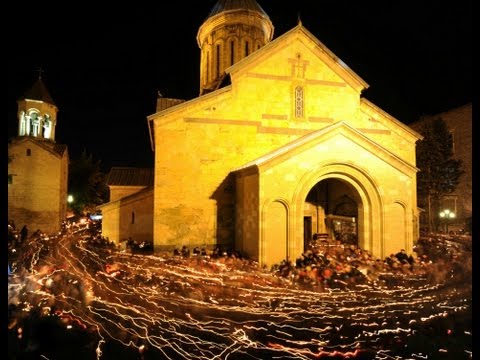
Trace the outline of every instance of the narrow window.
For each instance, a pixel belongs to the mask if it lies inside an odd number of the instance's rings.
[[[132,210],[131,219],[131,224],[134,224],[135,222],[135,214]]]
[[[233,65],[234,63],[234,41],[231,41],[230,44],[230,59],[231,57],[230,65]]]
[[[247,40],[245,43],[245,56],[248,56],[249,54],[249,43]]]
[[[26,152],[26,156],[31,156],[31,149],[27,149]]]
[[[220,45],[217,45],[216,48],[216,77],[218,78],[220,75]]]
[[[455,153],[455,141],[454,132],[452,131],[450,131],[451,145],[452,154]]]
[[[299,86],[295,88],[295,117],[298,118],[302,118],[304,115],[304,97],[303,88]]]
[[[13,175],[9,174],[8,177],[8,185],[11,185],[13,182]]]

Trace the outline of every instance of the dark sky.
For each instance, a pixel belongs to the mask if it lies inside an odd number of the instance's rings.
[[[20,2],[10,9],[10,15],[18,20],[8,30],[8,108],[9,138],[17,133],[16,101],[36,80],[39,66],[43,69],[42,77],[58,107],[56,141],[68,145],[71,158],[75,158],[84,149],[103,165],[106,172],[112,166],[153,166],[153,155],[150,148],[146,117],[155,112],[156,93],[159,89],[165,97],[191,99],[199,95],[199,49],[196,42],[198,28],[217,0],[190,1],[158,1],[140,6],[133,2],[107,7],[103,3],[65,2],[50,5],[40,2],[30,5]],[[391,1],[287,0],[257,0],[271,18],[275,28],[274,39],[296,26],[299,15],[304,26],[370,85],[363,96],[407,125],[421,115],[439,113],[472,101],[472,0],[459,0],[448,2],[417,0]]]

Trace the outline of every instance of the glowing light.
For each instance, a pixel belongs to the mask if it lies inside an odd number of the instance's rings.
[[[456,214],[448,209],[444,209],[446,210],[441,211],[439,215],[442,218],[455,218],[456,216]]]
[[[250,262],[241,259],[169,256],[134,256],[116,251],[114,247],[95,245],[86,223],[69,226],[64,235],[36,240],[29,249],[31,253],[26,262],[29,271],[22,275],[12,275],[9,279],[9,303],[15,303],[26,313],[38,307],[58,318],[68,330],[79,329],[90,332],[95,339],[93,351],[98,359],[102,358],[106,341],[148,355],[155,354],[157,358],[171,359],[288,358],[308,359],[328,357],[344,358],[395,358],[389,351],[376,350],[376,357],[371,352],[394,337],[402,345],[421,328],[435,326],[447,316],[467,314],[471,311],[471,286],[431,284],[423,276],[419,279],[397,276],[398,286],[388,286],[378,281],[352,285],[342,280],[337,284],[343,288],[325,288],[320,291],[310,288],[301,288],[290,278],[280,278]],[[455,329],[455,336],[471,338],[471,329],[462,332]],[[425,354],[412,350],[411,358],[426,358]],[[41,256],[46,247],[50,248],[50,254]]]
[[[439,215],[441,219],[445,219],[445,232],[448,233],[448,221],[456,217],[456,214],[448,209],[445,209],[439,213]]]

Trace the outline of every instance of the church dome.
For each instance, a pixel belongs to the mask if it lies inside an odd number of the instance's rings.
[[[264,16],[268,17],[267,14],[255,0],[219,0],[213,8],[207,18],[209,18],[223,12],[235,10],[248,10],[257,12]]]
[[[197,35],[197,42],[201,51],[200,76],[200,95],[216,90],[223,82],[226,69],[262,47],[272,40],[274,28],[270,18],[255,0],[218,0],[199,29]]]

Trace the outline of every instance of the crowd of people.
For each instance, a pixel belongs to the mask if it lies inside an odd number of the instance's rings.
[[[432,282],[438,282],[450,279],[463,279],[471,277],[471,256],[463,256],[471,250],[471,239],[463,240],[452,237],[440,237],[433,235],[419,238],[411,254],[402,249],[383,258],[375,258],[368,251],[362,250],[357,245],[345,245],[340,242],[328,239],[321,242],[313,242],[310,248],[296,260],[295,264],[284,260],[278,267],[278,273],[284,276],[293,276],[298,283],[305,284],[319,285],[325,288],[332,287],[339,287],[354,284],[380,281],[395,284],[397,280],[412,277],[423,277]]]
[[[329,288],[339,288],[380,281],[393,285],[400,279],[419,277],[425,278],[428,282],[439,282],[451,278],[467,277],[471,276],[471,257],[463,258],[463,250],[470,250],[471,241],[461,241],[447,237],[438,237],[433,235],[423,237],[418,240],[412,253],[408,254],[405,249],[401,249],[397,252],[383,258],[376,258],[369,252],[351,244],[345,244],[340,241],[328,239],[314,240],[308,245],[306,250],[294,261],[286,259],[266,270],[295,286],[311,287],[321,291]],[[174,249],[173,256],[192,260],[197,263],[196,258],[221,260],[225,263],[238,268],[246,268],[252,265],[251,261],[236,251],[222,250],[218,247],[211,251],[195,247],[191,253],[188,247],[184,246],[180,249]]]
[[[178,298],[211,303],[221,298],[227,304],[245,289],[285,289],[298,289],[327,294],[332,289],[356,290],[355,286],[360,285],[360,291],[367,287],[407,285],[408,280],[417,287],[425,283],[438,284],[449,281],[454,285],[462,280],[465,285],[471,283],[471,238],[458,238],[438,234],[420,237],[411,254],[404,249],[380,259],[354,244],[350,244],[327,238],[319,238],[310,242],[303,253],[293,260],[286,259],[270,267],[260,267],[257,262],[232,249],[218,246],[214,248],[184,245],[166,252],[158,252],[148,257],[133,251],[128,247],[117,244],[102,236],[99,223],[65,223],[61,233],[70,235],[61,242],[62,249],[68,248],[75,252],[88,276],[66,270],[71,266],[70,262],[56,261],[52,257],[59,253],[55,247],[61,238],[62,234],[57,237],[35,232],[22,239],[14,224],[9,224],[9,277],[9,342],[12,353],[33,352],[31,346],[38,344],[38,334],[34,333],[49,320],[62,335],[64,330],[57,324],[69,326],[70,333],[76,329],[77,334],[84,336],[79,324],[63,307],[70,304],[88,305],[94,294],[89,289],[87,278],[95,278],[100,284],[104,283],[115,292],[118,285],[130,287],[135,291],[150,294],[159,293]],[[37,288],[49,296],[40,295],[42,307],[34,306],[25,301]],[[276,309],[278,303],[274,300],[261,305]],[[242,298],[242,303],[257,304],[253,297]],[[18,291],[27,285],[30,291]],[[60,316],[57,323],[52,315]],[[120,300],[122,308],[127,303]],[[128,295],[128,301],[136,297]]]
[[[471,259],[463,259],[461,253],[462,241],[451,242],[451,237],[431,236],[423,236],[417,241],[413,253],[409,254],[403,249],[382,259],[376,258],[370,253],[353,244],[349,244],[327,238],[320,238],[313,240],[306,246],[306,250],[294,260],[286,259],[268,269],[263,269],[296,286],[308,286],[320,289],[334,288],[379,281],[389,281],[398,276],[421,275],[432,281],[440,281],[448,276],[458,276],[471,273]],[[242,268],[251,268],[258,267],[257,263],[250,260],[237,251],[216,247],[209,250],[203,247],[195,247],[191,250],[184,245],[180,248],[175,248],[172,254],[161,254],[161,256],[169,255],[186,260],[190,259],[193,267],[199,263],[194,259],[202,259],[202,267],[209,261],[221,261],[231,266]],[[136,247],[134,241],[130,238],[125,247],[119,246],[101,236],[100,227],[90,227],[88,231],[92,246],[107,246],[113,251],[129,251],[134,255]],[[25,242],[28,238],[28,229],[25,225],[20,232],[16,231],[15,225],[9,221],[9,248],[13,248],[17,245]],[[42,236],[38,229],[30,238]],[[471,245],[471,240],[462,242],[464,246]],[[28,257],[29,250],[22,257]],[[13,270],[9,263],[9,273]]]

